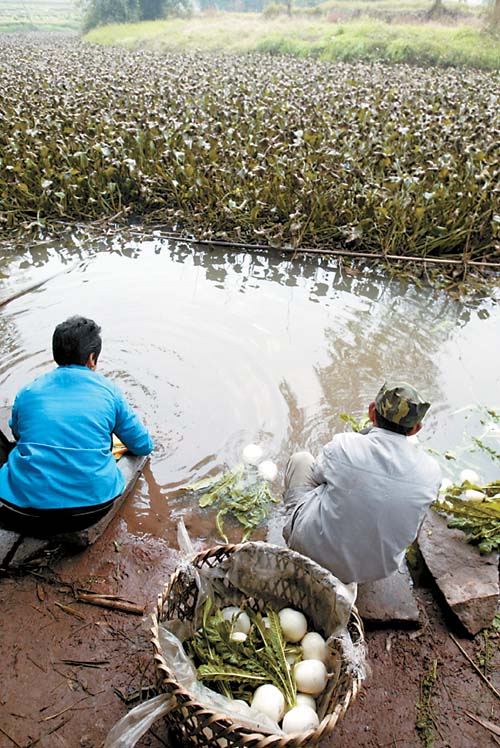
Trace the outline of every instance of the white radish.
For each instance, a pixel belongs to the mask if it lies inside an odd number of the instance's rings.
[[[248,444],[243,450],[242,454],[244,462],[250,465],[257,465],[262,456],[263,452],[262,448],[258,445],[254,444]]]
[[[307,621],[305,617],[301,612],[291,608],[284,608],[278,613],[284,637],[288,641],[294,643],[299,641],[303,638],[307,631]]]
[[[327,681],[327,671],[323,662],[315,659],[308,659],[295,664],[294,673],[298,691],[309,694],[313,696],[318,696],[325,688]]]
[[[478,484],[480,480],[479,476],[474,470],[468,469],[463,469],[460,474],[460,479],[462,483],[468,481],[469,483]]]
[[[448,489],[454,485],[452,481],[448,478],[443,478],[439,489],[439,493],[443,493],[447,491]]]
[[[237,606],[229,606],[222,609],[221,612],[224,619],[230,621],[233,626],[233,632],[240,632],[248,634],[251,626],[250,618],[246,612],[242,611]]]
[[[271,719],[276,722],[280,722],[284,714],[285,708],[285,700],[281,691],[275,686],[271,684],[265,684],[258,687],[254,692],[251,703],[252,708],[265,714]]]
[[[319,719],[316,711],[309,706],[305,705],[297,705],[288,711],[283,718],[282,728],[284,732],[288,734],[295,733],[301,733],[316,728],[319,724]]]
[[[299,692],[296,695],[296,705],[305,705],[309,706],[316,711],[316,701],[312,695]]]
[[[230,638],[232,641],[239,642],[245,642],[247,639],[247,634],[244,633],[240,631],[234,631],[230,634]]]
[[[469,501],[481,501],[486,498],[486,494],[480,491],[473,489],[467,489],[464,494],[464,498]]]
[[[265,460],[258,465],[258,471],[262,478],[270,482],[274,481],[277,475],[278,471],[277,465],[273,461],[269,460]]]
[[[327,644],[322,636],[316,632],[308,632],[303,638],[300,643],[302,648],[303,658],[304,660],[313,659],[321,660],[322,662],[326,662],[329,653]]]

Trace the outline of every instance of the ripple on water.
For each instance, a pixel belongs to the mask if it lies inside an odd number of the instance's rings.
[[[195,537],[215,540],[214,515],[180,490],[186,484],[239,462],[244,444],[256,441],[264,446],[265,457],[276,461],[282,474],[289,453],[301,447],[316,453],[335,432],[344,428],[337,414],[344,412],[361,417],[384,378],[396,374],[409,378],[430,395],[435,404],[422,435],[424,443],[450,444],[462,437],[459,424],[452,412],[467,402],[497,397],[499,379],[498,306],[486,299],[475,305],[462,304],[438,293],[385,279],[382,274],[367,270],[348,276],[340,265],[317,258],[289,259],[278,254],[210,252],[152,237],[141,240],[116,240],[74,249],[51,247],[35,250],[19,258],[0,258],[4,273],[3,297],[18,289],[21,270],[27,284],[58,270],[64,271],[43,286],[0,310],[0,377],[4,403],[11,402],[19,387],[52,367],[50,343],[54,325],[74,312],[95,318],[103,328],[103,349],[98,368],[118,382],[153,434],[156,450],[124,514],[130,531],[165,535],[175,544],[175,521],[184,516]],[[464,389],[458,383],[463,366],[462,346],[467,345],[470,329],[478,356],[482,347],[488,352],[489,374],[480,366],[468,372]],[[277,507],[270,522],[270,537],[278,538],[283,510]],[[279,494],[282,479],[278,479],[274,488]]]

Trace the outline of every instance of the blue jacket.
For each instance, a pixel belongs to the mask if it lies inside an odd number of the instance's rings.
[[[118,496],[124,489],[124,478],[111,452],[111,436],[114,432],[133,454],[146,455],[152,451],[153,444],[149,433],[128,405],[118,386],[103,376],[83,366],[71,365],[60,367],[38,378],[18,392],[14,403],[10,425],[17,442],[6,463],[0,470],[0,497],[17,506],[44,509],[55,509],[99,505]]]

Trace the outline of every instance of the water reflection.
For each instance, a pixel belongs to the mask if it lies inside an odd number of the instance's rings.
[[[62,248],[55,245],[27,248],[22,254],[0,253],[0,298],[5,298],[22,287],[58,273],[36,290],[0,309],[2,403],[9,404],[20,386],[52,367],[50,340],[55,323],[76,312],[93,317],[102,325],[104,342],[99,369],[118,382],[150,428],[157,447],[125,516],[131,532],[155,532],[175,541],[175,518],[183,515],[198,537],[216,539],[212,515],[179,490],[187,483],[238,461],[244,444],[257,440],[282,469],[289,453],[300,446],[316,451],[341,425],[338,413],[362,414],[383,379],[394,374],[405,376],[429,394],[434,403],[421,436],[425,444],[444,451],[463,441],[464,418],[457,410],[471,403],[495,406],[499,390],[498,303],[486,297],[464,304],[438,293],[387,277],[373,269],[357,270],[318,256],[290,259],[289,255],[238,252],[201,248],[151,235],[147,237],[116,237],[95,242],[74,240]],[[469,455],[487,473],[493,469],[483,454]],[[270,523],[271,540],[279,534],[280,510]]]

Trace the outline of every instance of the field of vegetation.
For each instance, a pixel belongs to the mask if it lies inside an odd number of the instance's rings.
[[[81,24],[81,11],[78,5],[78,0],[0,0],[0,32],[8,32],[41,30],[46,31],[78,31]]]
[[[499,74],[474,71],[415,70],[403,65],[390,68],[377,64],[341,64],[267,56],[170,55],[94,46],[71,41],[41,44],[6,36],[0,39],[0,235],[6,238],[27,227],[45,232],[59,222],[91,221],[118,214],[123,218],[161,222],[162,227],[192,236],[282,246],[340,247],[372,253],[500,261],[500,141]]]

